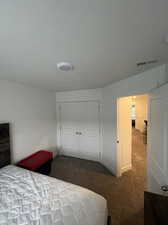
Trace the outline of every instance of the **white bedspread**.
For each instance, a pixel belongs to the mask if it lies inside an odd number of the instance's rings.
[[[105,225],[107,218],[107,208],[106,201],[104,198],[97,194],[81,187],[53,178],[32,172],[11,165],[0,169],[0,225]]]

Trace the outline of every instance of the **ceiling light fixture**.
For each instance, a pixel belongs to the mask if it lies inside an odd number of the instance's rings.
[[[65,62],[61,62],[57,63],[57,68],[61,71],[66,72],[71,71],[75,68],[74,67],[71,63]]]

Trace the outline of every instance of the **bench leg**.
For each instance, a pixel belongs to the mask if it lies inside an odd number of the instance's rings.
[[[51,171],[52,161],[53,160],[49,160],[48,162],[44,164],[35,171],[37,172],[45,175],[49,175]]]

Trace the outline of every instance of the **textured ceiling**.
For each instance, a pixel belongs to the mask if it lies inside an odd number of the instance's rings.
[[[135,74],[139,71],[135,64],[140,61],[158,59],[160,64],[168,61],[168,46],[164,42],[164,38],[168,33],[168,0],[4,0],[0,2],[0,78],[58,91],[93,88],[102,87],[108,84]],[[74,71],[65,73],[57,70],[56,64],[61,61],[67,61],[72,63],[76,67]]]

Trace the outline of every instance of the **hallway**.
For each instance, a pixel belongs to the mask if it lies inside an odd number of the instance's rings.
[[[146,183],[147,173],[146,175],[147,169],[147,164],[146,166],[147,160],[147,146],[148,145],[144,144],[143,137],[144,139],[143,134],[134,128],[132,130],[132,166],[132,171],[136,179],[140,181],[140,183],[139,187],[143,189],[145,187],[146,189]]]
[[[60,179],[82,186],[91,190],[103,196],[107,199],[108,204],[109,214],[112,218],[112,225],[143,225],[143,206],[144,186],[146,186],[146,147],[143,143],[142,134],[138,131],[134,129],[132,143],[133,141],[133,169],[123,174],[122,178],[117,178],[112,175],[104,166],[97,162],[62,156],[55,158],[53,162],[51,176]]]

